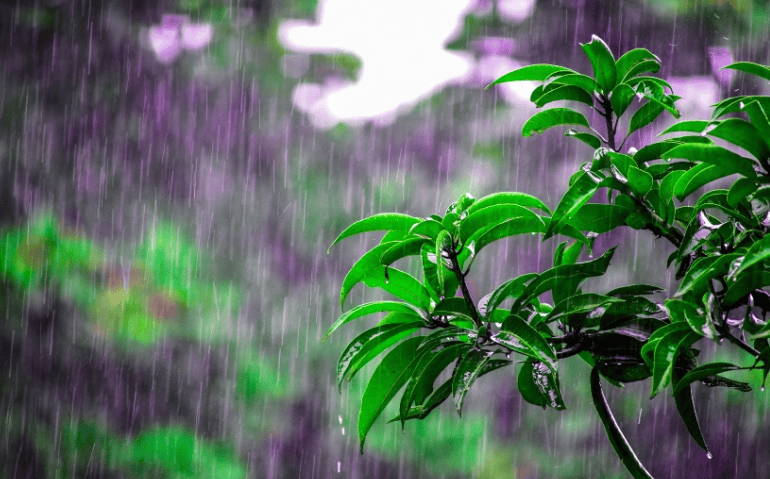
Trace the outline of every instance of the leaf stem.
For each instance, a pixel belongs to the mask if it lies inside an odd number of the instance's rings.
[[[463,296],[467,306],[471,313],[475,326],[479,328],[484,325],[479,313],[470,294],[465,277],[467,273],[463,273],[461,268],[457,259],[458,255],[456,250],[453,248],[449,251],[447,251],[449,258],[452,263],[452,271],[456,276],[458,278]]]

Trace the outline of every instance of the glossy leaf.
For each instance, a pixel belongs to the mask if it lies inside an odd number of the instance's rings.
[[[357,234],[373,231],[392,230],[407,231],[415,224],[423,220],[422,219],[403,214],[393,213],[382,213],[357,221],[344,230],[333,242],[327,251],[327,255],[330,250],[335,244],[344,239]]]
[[[555,101],[561,101],[565,100],[572,101],[577,101],[588,105],[589,106],[593,106],[593,98],[584,89],[571,85],[566,85],[551,89],[538,97],[535,103],[538,108]]]
[[[725,308],[730,308],[753,291],[764,287],[770,285],[770,271],[747,271],[736,277],[735,281],[728,285],[728,289],[723,299],[722,303]]]
[[[548,402],[547,400],[535,383],[533,375],[534,368],[532,362],[528,361],[522,364],[522,366],[517,377],[517,387],[523,399],[531,404],[545,408]]]
[[[670,133],[677,132],[690,132],[701,133],[707,128],[711,121],[701,120],[689,120],[685,121],[681,121],[674,124],[659,134],[659,136]]]
[[[635,92],[627,83],[619,83],[613,90],[610,100],[613,111],[618,118],[623,115],[631,104],[635,96]]]
[[[554,84],[561,84],[574,86],[582,89],[589,93],[598,90],[599,86],[595,80],[589,76],[578,73],[569,73],[552,75],[546,80],[545,85]]]
[[[617,72],[614,58],[610,50],[604,41],[596,35],[592,35],[592,41],[586,44],[580,44],[583,50],[589,58],[593,68],[595,79],[606,95],[615,87],[617,80]]]
[[[536,208],[546,212],[549,216],[552,213],[542,201],[535,197],[524,193],[514,192],[501,192],[488,195],[479,199],[470,206],[467,210],[468,216],[481,209],[497,205],[508,204],[518,205],[530,208]]]
[[[545,363],[552,371],[556,371],[558,366],[555,352],[542,335],[528,324],[517,314],[512,314],[502,323],[500,332],[492,338],[497,343],[505,345],[506,340],[518,349],[524,348],[532,352],[537,359]],[[514,338],[518,340],[514,342]]]
[[[630,166],[627,175],[629,188],[639,197],[647,195],[652,187],[653,183],[653,179],[651,175],[645,171],[633,166]]]
[[[674,368],[674,364],[682,348],[687,348],[699,339],[701,335],[691,331],[672,331],[662,337],[655,347],[654,356],[651,399],[667,386],[671,380],[671,375]]]
[[[365,439],[372,425],[395,395],[404,385],[411,375],[412,371],[419,359],[416,353],[424,337],[415,337],[402,342],[390,351],[383,359],[374,372],[363,394],[358,423],[360,450],[362,455]]]
[[[626,72],[634,65],[642,61],[653,60],[660,63],[660,58],[659,58],[647,49],[641,48],[635,48],[623,54],[616,62],[617,78],[622,79],[626,77]]]
[[[764,106],[757,98],[753,100],[749,101],[742,108],[748,115],[753,126],[760,132],[766,143],[770,146],[770,120],[767,114],[768,110],[767,107],[770,101],[766,101]]]
[[[690,291],[694,291],[696,297],[700,298],[708,289],[710,280],[726,276],[733,263],[741,257],[737,252],[725,255],[704,257],[697,260],[691,265],[681,282],[675,297],[681,297]]]
[[[739,118],[730,118],[709,127],[705,131],[708,135],[723,139],[744,149],[758,159],[765,159],[770,157],[770,148],[758,129],[754,127],[751,123]]]
[[[383,253],[380,258],[380,263],[387,266],[400,259],[406,257],[420,254],[422,245],[431,243],[431,240],[424,238],[409,238],[398,242]]]
[[[595,135],[591,133],[583,132],[578,132],[573,129],[568,129],[564,134],[564,136],[569,137],[573,137],[577,139],[582,141],[590,146],[595,149],[599,148],[601,145],[601,139]]]
[[[417,318],[424,318],[425,313],[418,308],[408,304],[400,302],[388,301],[377,301],[363,304],[355,307],[340,316],[330,328],[325,335],[322,341],[325,341],[331,333],[344,324],[352,320],[366,315],[384,311],[397,312],[413,315]]]
[[[513,204],[499,204],[475,210],[460,223],[460,241],[465,244],[469,237],[481,229],[492,225],[499,224],[508,219],[516,217],[526,217],[543,222],[537,214],[522,206]]]
[[[621,297],[625,296],[646,295],[664,291],[665,289],[657,286],[644,284],[634,284],[632,285],[624,286],[616,288],[607,293],[607,296],[617,296]]]
[[[560,386],[556,370],[539,361],[532,363],[533,368],[532,371],[533,380],[536,386],[548,405],[558,410],[567,409],[561,395]]]
[[[596,204],[584,204],[574,215],[569,221],[569,224],[582,231],[592,231],[596,233],[604,233],[612,230],[624,224],[626,219],[631,212],[630,210],[616,205]]]
[[[712,318],[705,314],[699,313],[694,305],[687,301],[669,299],[665,301],[666,308],[672,321],[686,322],[691,328],[693,332],[713,340],[717,339],[715,327]]]
[[[532,233],[542,233],[545,229],[545,225],[542,219],[538,218],[522,217],[515,217],[507,220],[491,228],[479,230],[477,233],[469,238],[468,245],[473,244],[476,254],[483,248],[493,242],[503,238],[521,234]]]
[[[691,436],[702,449],[707,452],[708,456],[712,457],[701,431],[695,410],[694,403],[690,386],[688,384],[674,391],[675,404],[680,415],[683,420],[687,429]],[[683,372],[676,367],[672,373],[672,378],[675,385],[681,382]]]
[[[537,277],[538,273],[527,273],[504,283],[493,291],[487,303],[487,310],[490,315],[503,301],[509,298],[520,296],[524,290],[526,283]]]
[[[409,230],[409,234],[414,235],[418,235],[427,237],[435,241],[440,231],[444,229],[441,222],[437,221],[434,219],[427,219],[416,224]]]
[[[627,135],[629,135],[635,131],[653,122],[664,110],[663,105],[650,101],[640,107],[632,116]]]
[[[770,81],[770,67],[763,65],[751,62],[743,61],[735,62],[731,64],[721,68],[722,69],[732,69],[745,72],[759,77],[765,80]]]
[[[621,302],[622,300],[608,296],[592,293],[584,293],[571,296],[559,302],[549,314],[544,321],[546,323],[560,319],[564,316],[581,313],[588,313],[593,311],[604,305],[611,303]]]
[[[600,381],[598,368],[593,368],[591,374],[591,390],[593,402],[606,431],[611,444],[613,448],[623,464],[634,479],[653,479],[649,472],[645,469],[627,441],[613,416],[603,392]]]
[[[683,144],[663,154],[664,159],[680,158],[715,165],[730,173],[738,173],[749,178],[757,177],[754,168],[755,163],[750,159],[737,154],[717,145],[693,144]]]
[[[544,81],[547,77],[556,72],[565,71],[573,71],[567,68],[555,65],[547,64],[534,64],[532,65],[528,65],[508,73],[500,77],[485,87],[485,90],[493,85],[502,83],[520,81]]]
[[[567,224],[570,220],[577,212],[593,195],[598,187],[597,181],[592,176],[585,172],[581,172],[580,176],[576,180],[569,188],[562,198],[548,224],[543,240],[545,240],[560,232],[562,225]]]
[[[338,387],[341,393],[341,387],[344,377],[349,374],[349,381],[358,370],[391,345],[400,339],[407,336],[416,331],[424,324],[419,322],[409,322],[411,323],[394,324],[372,328],[360,334],[347,345],[340,357],[337,364],[337,373]]]
[[[400,242],[396,241],[381,244],[375,247],[361,257],[352,267],[344,279],[340,293],[340,304],[343,308],[345,299],[356,284],[361,281],[374,269],[381,267],[380,258],[383,253]]]
[[[734,208],[739,204],[747,199],[747,197],[757,191],[757,186],[754,179],[742,177],[737,179],[732,185],[729,190],[727,198],[727,203]]]
[[[385,266],[371,270],[363,280],[366,285],[370,287],[378,287],[417,307],[427,311],[431,306],[431,298],[427,289],[416,279],[410,275],[393,267],[383,267]]]
[[[687,171],[680,178],[677,182],[674,188],[674,195],[681,201],[692,193],[708,183],[734,173],[714,164],[706,163],[700,163]]]
[[[696,381],[700,381],[708,377],[717,375],[725,372],[744,369],[731,363],[719,362],[715,362],[702,365],[695,368],[686,373],[675,385],[674,390],[674,394],[676,394],[684,389],[692,383]]]
[[[621,79],[621,81],[626,81],[642,73],[648,73],[646,72],[657,73],[659,70],[661,65],[658,61],[654,60],[644,60],[637,63],[630,67],[626,74]]]
[[[432,313],[433,316],[444,315],[449,315],[464,318],[473,321],[473,315],[463,297],[448,297],[439,302],[435,307]]]
[[[730,272],[729,278],[736,278],[750,267],[770,259],[770,236],[764,236],[764,237],[752,245],[745,254],[738,268]]]
[[[453,376],[452,389],[453,402],[458,413],[461,417],[462,404],[467,393],[476,379],[483,370],[484,367],[491,357],[493,352],[476,349],[469,349],[463,356]]]
[[[443,253],[448,250],[451,245],[451,237],[448,231],[442,230],[437,237],[435,250],[437,283],[439,288],[438,294],[442,296],[447,294],[444,289],[446,277],[452,274],[448,268]]]
[[[586,118],[579,112],[566,108],[553,108],[538,113],[532,116],[523,126],[522,135],[526,137],[530,136],[534,133],[541,133],[547,129],[555,126],[572,124],[576,124],[588,128],[589,124]]]

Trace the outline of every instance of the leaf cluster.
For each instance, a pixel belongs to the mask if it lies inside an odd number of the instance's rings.
[[[361,452],[370,427],[403,387],[398,414],[389,422],[424,418],[449,397],[460,415],[466,394],[478,378],[513,363],[511,353],[522,357],[517,384],[524,400],[538,406],[565,409],[559,377],[559,360],[577,355],[592,367],[590,382],[593,400],[614,449],[634,478],[650,477],[621,432],[604,397],[599,377],[615,385],[650,379],[652,397],[670,387],[678,410],[696,444],[708,452],[697,418],[690,387],[695,381],[749,392],[749,385],[720,375],[735,370],[761,370],[763,386],[770,369],[770,324],[765,319],[770,307],[770,295],[763,288],[770,285],[770,139],[770,96],[738,96],[716,103],[711,120],[678,122],[660,135],[683,131],[688,135],[665,139],[621,154],[625,138],[666,112],[679,119],[675,103],[679,99],[666,81],[649,75],[660,71],[660,58],[642,47],[627,52],[617,59],[598,36],[582,46],[593,67],[593,77],[557,65],[528,65],[500,77],[488,86],[511,81],[540,81],[530,100],[539,108],[556,101],[571,101],[594,109],[604,121],[602,135],[580,112],[562,106],[534,114],[522,128],[524,137],[560,125],[575,125],[589,131],[570,129],[564,134],[591,145],[595,154],[569,179],[569,188],[553,211],[535,196],[514,192],[501,192],[477,199],[465,193],[441,215],[422,218],[396,213],[380,213],[353,223],[331,245],[357,234],[384,230],[384,238],[354,264],[344,279],[340,297],[341,306],[356,283],[381,288],[400,300],[361,304],[342,314],[327,332],[326,337],[347,322],[375,313],[387,313],[377,326],[361,333],[344,349],[337,366],[338,383],[352,379],[361,368],[392,347],[380,361],[363,394],[358,426]],[[594,237],[621,227],[646,230],[671,242],[677,249],[666,261],[681,282],[675,295],[661,303],[648,298],[664,289],[646,284],[629,284],[604,293],[583,292],[581,285],[585,279],[606,274],[617,246],[586,262],[577,261],[584,248],[591,255]],[[500,239],[523,234],[541,235],[544,241],[558,234],[570,239],[558,244],[550,270],[513,277],[476,302],[471,296],[465,279],[482,248]],[[751,356],[752,364],[697,363],[697,341],[725,339]],[[770,80],[770,67],[739,61],[727,67]],[[422,279],[393,267],[397,260],[414,256],[422,263]],[[641,104],[632,115],[623,142],[615,143],[619,119],[628,112],[635,97]],[[689,200],[711,182],[726,177],[735,178],[730,189],[713,189]],[[438,377],[451,366],[451,376],[437,386]],[[606,202],[592,202],[599,190],[606,191]],[[539,300],[549,292],[554,304]],[[730,147],[718,146],[713,139],[724,140]]]

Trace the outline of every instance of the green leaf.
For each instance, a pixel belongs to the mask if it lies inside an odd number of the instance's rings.
[[[649,472],[643,466],[627,441],[614,418],[605,397],[601,386],[598,369],[594,367],[591,373],[591,389],[593,402],[606,431],[611,444],[613,448],[623,464],[634,479],[653,479]]]
[[[620,299],[593,293],[582,293],[573,295],[559,302],[553,310],[548,315],[543,322],[546,324],[566,316],[583,313],[589,313],[606,304],[620,302]]]
[[[739,61],[741,62],[736,62],[721,68],[722,69],[732,69],[742,71],[759,77],[765,80],[770,81],[770,67],[755,63],[751,62],[743,61]]]
[[[681,388],[677,391],[675,386],[674,396],[677,409],[687,428],[689,433],[700,447],[706,451],[710,458],[711,454],[703,437],[698,421],[690,386],[689,384],[685,387]],[[673,383],[676,385],[681,381],[683,372],[676,368],[672,372]]]
[[[410,256],[420,254],[421,248],[423,244],[433,243],[430,239],[422,238],[410,238],[399,241],[393,246],[383,253],[380,258],[380,263],[387,266],[400,259]]]
[[[642,73],[649,72],[653,73],[657,73],[661,66],[659,62],[655,60],[646,60],[635,63],[622,78],[621,81],[626,81]]]
[[[722,303],[724,308],[730,308],[747,295],[757,289],[770,285],[770,271],[746,271],[736,277],[735,281],[729,284],[727,292],[724,297]]]
[[[378,349],[375,346],[387,344],[382,339],[390,339],[408,329],[410,334],[418,329],[423,325],[419,322],[412,322],[405,324],[393,324],[375,327],[361,333],[348,344],[341,354],[337,364],[337,374],[338,386],[340,393],[343,379],[349,372],[351,380],[355,372],[381,352],[388,347],[384,346],[354,370],[350,369],[355,362],[363,360],[369,354]],[[394,344],[397,340],[390,341],[390,345]],[[385,335],[383,338],[379,337]]]
[[[353,266],[344,279],[340,294],[340,306],[344,307],[344,302],[347,296],[356,284],[364,279],[372,270],[382,266],[380,262],[380,258],[383,253],[400,242],[395,241],[381,244],[375,247],[361,257]]]
[[[468,216],[481,209],[497,205],[510,204],[539,209],[550,215],[551,211],[547,207],[542,201],[535,197],[524,193],[514,192],[502,192],[489,195],[479,199],[470,206],[467,210]]]
[[[531,364],[533,365],[532,374],[533,380],[536,386],[548,405],[558,410],[567,409],[561,395],[558,375],[555,370],[547,366],[539,360]]]
[[[674,364],[681,350],[688,347],[701,338],[701,335],[691,331],[672,331],[661,338],[655,347],[654,354],[652,386],[651,399],[667,386],[671,379],[671,375],[674,368]]]
[[[534,371],[533,362],[527,361],[522,366],[517,377],[517,387],[523,399],[531,404],[545,408],[548,403],[547,399],[540,391],[534,380],[533,373]]]
[[[503,238],[521,234],[532,233],[542,233],[545,229],[545,224],[541,218],[520,217],[516,217],[507,220],[489,229],[481,229],[475,234],[471,236],[466,244],[470,248],[474,248],[476,255],[484,247],[495,241]]]
[[[677,183],[685,173],[682,169],[668,173],[661,181],[659,191],[659,196],[661,201],[667,204],[672,201],[674,194],[674,190]]]
[[[627,174],[628,184],[635,194],[640,197],[648,194],[653,184],[653,179],[650,174],[636,167],[630,166]]]
[[[700,381],[708,377],[714,376],[725,372],[745,369],[730,363],[720,362],[715,362],[702,365],[695,368],[686,373],[680,380],[675,383],[674,392],[675,395],[681,391],[686,389],[690,384],[696,381]]]
[[[423,220],[422,219],[403,214],[393,213],[382,213],[357,221],[344,230],[334,241],[327,251],[327,255],[334,245],[343,239],[361,233],[373,231],[390,230],[407,231],[415,224]]]
[[[610,100],[613,111],[617,117],[622,116],[630,105],[636,93],[627,83],[619,83],[613,90]]]
[[[663,112],[664,108],[661,104],[650,101],[643,105],[632,115],[627,136],[633,132],[651,123]]]
[[[674,95],[667,95],[665,92],[663,83],[657,78],[648,77],[646,80],[637,82],[636,85],[635,90],[638,97],[646,98],[651,101],[661,106],[665,109],[677,119],[681,116],[679,111],[675,107],[674,102],[681,97]]]
[[[460,342],[453,342],[434,354],[427,354],[423,355],[419,365],[415,369],[414,373],[402,397],[400,408],[400,416],[402,419],[402,427],[409,410],[413,403],[420,407],[433,391],[433,387],[436,380],[441,373],[447,366],[460,357],[473,346]]]
[[[508,298],[520,296],[524,290],[526,283],[537,277],[538,273],[527,273],[504,283],[500,286],[491,294],[487,304],[487,317],[504,301]]]
[[[431,298],[427,289],[416,279],[410,275],[393,267],[383,267],[385,266],[371,270],[363,280],[366,285],[370,287],[378,287],[417,307],[425,310],[429,310],[431,306]]]
[[[593,107],[593,99],[590,94],[581,88],[570,85],[563,85],[549,90],[539,97],[535,102],[536,106],[539,108],[549,103],[556,101],[568,100],[581,102],[589,106]]]
[[[414,322],[401,324],[393,328],[382,332],[368,341],[359,348],[351,359],[347,362],[347,366],[343,374],[350,382],[360,370],[386,349],[419,330],[425,323]],[[341,381],[343,379],[339,376],[337,380]]]
[[[582,89],[589,93],[599,90],[599,86],[594,79],[585,75],[579,73],[559,72],[561,73],[551,75],[545,82],[544,87],[553,84],[561,84],[574,86]]]
[[[596,233],[604,233],[612,230],[624,224],[631,211],[621,206],[601,204],[584,204],[574,215],[569,221],[569,224],[582,231],[592,231]]]
[[[587,277],[604,275],[617,246],[614,246],[606,251],[602,256],[592,261],[574,264],[557,266],[542,273],[525,288],[523,293],[519,296],[512,307],[512,311],[517,311],[532,298],[557,287],[562,291],[570,295],[581,281]]]
[[[758,129],[754,127],[751,123],[739,118],[730,118],[720,122],[716,122],[708,127],[705,131],[706,134],[725,140],[742,148],[758,159],[766,159],[770,157],[770,148]]]
[[[629,78],[624,82],[633,88],[643,82],[657,84],[658,86],[668,88],[673,94],[673,89],[669,83],[662,79],[656,77],[646,76],[638,76],[633,78]],[[673,99],[678,99],[680,98],[674,95],[669,96]]]
[[[329,329],[321,342],[325,342],[329,335],[342,325],[354,319],[370,314],[387,311],[403,313],[413,315],[417,318],[424,318],[425,313],[413,306],[402,302],[386,301],[377,301],[363,304],[355,307],[349,311],[341,315]]]
[[[692,332],[690,326],[685,322],[676,321],[658,328],[653,331],[642,348],[641,355],[646,364],[651,368],[654,366],[654,358],[655,349],[662,338],[669,334],[676,333],[680,333],[683,335]]]
[[[514,217],[528,217],[542,223],[539,216],[530,210],[522,206],[514,204],[500,204],[479,209],[475,209],[472,214],[468,215],[460,224],[460,239],[463,244],[475,233],[483,228],[487,228]]]
[[[690,132],[701,133],[707,128],[711,121],[699,120],[689,120],[685,121],[681,121],[674,124],[659,134],[659,136],[670,133],[677,132]]]
[[[648,50],[643,48],[635,48],[622,55],[616,62],[617,77],[620,79],[627,77],[626,72],[633,66],[643,61],[649,60],[653,60],[657,62],[661,62],[659,58]]]
[[[500,332],[492,337],[492,340],[499,344],[512,347],[518,350],[526,350],[531,352],[531,356],[547,364],[552,371],[557,371],[558,364],[555,352],[542,335],[519,316],[513,313],[502,323]]]
[[[553,108],[538,113],[534,115],[524,124],[522,134],[525,137],[531,136],[534,133],[541,133],[547,129],[556,126],[570,124],[575,124],[589,128],[588,120],[579,112],[566,108]]]
[[[582,141],[590,146],[595,149],[599,148],[601,146],[601,142],[600,138],[595,135],[591,133],[583,132],[578,132],[573,129],[568,129],[564,134],[564,136],[569,137],[573,137],[577,139]]]
[[[751,98],[755,98],[757,97],[745,96],[733,96],[711,105],[714,109],[712,113],[712,118],[716,119],[729,113],[740,111],[742,103],[749,102]]]
[[[607,293],[607,296],[627,296],[646,295],[664,291],[665,289],[657,286],[644,284],[634,284],[632,285],[624,286],[614,289]]]
[[[733,279],[737,277],[749,268],[770,258],[770,236],[764,236],[764,237],[752,245],[743,257],[739,267],[730,273],[729,279]]]
[[[708,289],[711,279],[724,278],[734,262],[739,259],[741,255],[737,253],[725,254],[727,255],[711,256],[697,259],[690,267],[681,282],[675,297],[681,297],[690,291],[694,291],[696,297],[700,298]]]
[[[737,179],[730,188],[727,197],[727,201],[730,206],[734,208],[757,190],[757,186],[754,179],[742,177]]]
[[[713,320],[708,315],[699,313],[694,305],[686,301],[669,299],[664,302],[672,321],[686,322],[695,333],[713,340],[717,339],[716,331]]]
[[[496,84],[509,82],[522,81],[544,81],[547,77],[556,72],[565,71],[573,71],[567,68],[555,65],[547,64],[535,64],[531,65],[528,65],[508,73],[500,77],[485,87],[485,90],[491,86]]]
[[[700,163],[685,172],[677,182],[674,188],[674,195],[681,201],[690,194],[707,184],[715,180],[732,174],[734,173],[714,164],[704,163]]]
[[[446,316],[454,316],[466,319],[470,321],[474,321],[473,315],[463,297],[449,297],[443,299],[437,304],[432,312],[433,316],[445,315]]]
[[[416,353],[424,337],[415,337],[402,342],[390,351],[375,370],[363,394],[358,424],[360,451],[363,455],[363,448],[366,436],[375,421],[395,395],[404,385],[411,375],[412,371],[419,359]]]
[[[447,294],[444,289],[445,279],[448,275],[451,275],[451,271],[447,267],[445,258],[443,256],[444,251],[447,251],[451,246],[452,239],[450,233],[443,229],[439,234],[436,241],[435,255],[436,261],[436,269],[437,281],[439,289],[438,293],[442,296]]]
[[[749,178],[756,178],[756,173],[754,169],[755,162],[748,158],[744,157],[717,145],[693,144],[683,144],[663,154],[664,159],[680,158],[703,163],[708,163],[717,166],[726,171],[730,174],[737,173]]]
[[[748,101],[744,104],[742,109],[746,112],[750,119],[751,123],[761,134],[767,144],[770,145],[770,120],[767,115],[767,110],[757,98],[751,101]],[[770,101],[765,102],[766,106]]]
[[[452,389],[453,402],[458,413],[461,417],[462,406],[465,396],[478,376],[482,372],[485,365],[490,359],[493,352],[476,349],[471,349],[465,352],[453,376]]]
[[[144,465],[160,465],[168,471],[184,477],[195,477],[194,462],[195,438],[193,434],[182,428],[165,428],[155,427],[141,432],[132,442],[133,462]]]
[[[545,240],[560,232],[564,224],[568,224],[573,215],[592,197],[598,187],[597,180],[587,173],[583,171],[569,188],[562,198],[553,215],[548,224],[543,240]]]
[[[586,44],[581,44],[581,46],[591,62],[596,80],[604,93],[607,94],[615,87],[617,79],[617,72],[614,58],[610,50],[604,41],[596,35],[592,35],[592,41]]]

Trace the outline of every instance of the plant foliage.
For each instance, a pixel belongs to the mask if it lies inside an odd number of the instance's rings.
[[[386,212],[358,221],[346,229],[332,244],[360,232],[387,231],[382,242],[357,261],[343,281],[341,304],[357,282],[381,288],[402,300],[367,303],[345,312],[330,328],[327,336],[343,324],[373,313],[388,312],[379,324],[357,336],[343,351],[337,368],[339,384],[388,348],[364,391],[358,426],[361,450],[370,427],[405,385],[396,422],[423,418],[450,397],[459,415],[467,393],[479,377],[513,363],[509,356],[515,352],[524,358],[517,383],[523,399],[537,406],[565,409],[559,378],[559,360],[578,355],[592,367],[590,383],[594,403],[612,446],[633,478],[651,478],[621,432],[603,395],[600,376],[614,385],[650,379],[652,398],[670,387],[679,413],[695,442],[708,452],[697,418],[690,389],[692,382],[750,391],[748,384],[720,376],[727,371],[760,370],[763,386],[770,369],[770,324],[764,319],[770,307],[770,241],[767,236],[770,225],[770,96],[731,97],[714,105],[712,120],[678,122],[661,134],[683,132],[689,135],[664,139],[627,153],[620,153],[629,135],[666,113],[679,118],[672,89],[666,81],[649,75],[660,70],[660,58],[640,47],[615,58],[605,43],[596,36],[582,47],[593,68],[593,77],[557,65],[529,65],[504,75],[488,86],[511,81],[540,81],[531,98],[538,108],[555,101],[572,100],[594,109],[605,123],[594,129],[581,112],[563,107],[542,110],[524,123],[524,137],[561,125],[575,125],[587,131],[567,130],[566,135],[591,145],[595,155],[571,177],[568,189],[553,211],[537,198],[516,192],[495,193],[478,200],[465,193],[440,216],[421,218]],[[616,247],[589,261],[577,262],[583,246],[590,253],[595,236],[625,226],[668,239],[677,249],[666,261],[681,283],[674,297],[657,304],[646,297],[663,289],[646,284],[631,284],[603,293],[584,293],[580,287],[584,279],[606,274]],[[523,234],[541,234],[544,241],[558,234],[573,239],[557,246],[552,269],[511,278],[479,301],[473,301],[465,278],[481,248],[500,239]],[[700,340],[725,340],[750,355],[753,362],[745,366],[723,363],[698,364],[693,346]],[[415,255],[422,264],[422,280],[391,267],[395,260]],[[769,67],[739,61],[727,67],[770,80]],[[619,118],[628,112],[635,97],[642,104],[632,112],[623,140],[617,143]],[[715,180],[727,177],[735,178],[730,189],[714,189],[695,195]],[[450,378],[436,387],[437,377],[453,364]],[[714,143],[714,137],[738,147],[742,154]],[[554,306],[539,300],[544,293],[551,293]],[[607,202],[596,202],[598,191],[606,192]],[[510,311],[499,307],[508,299],[514,300]],[[722,119],[729,112],[743,117]]]

